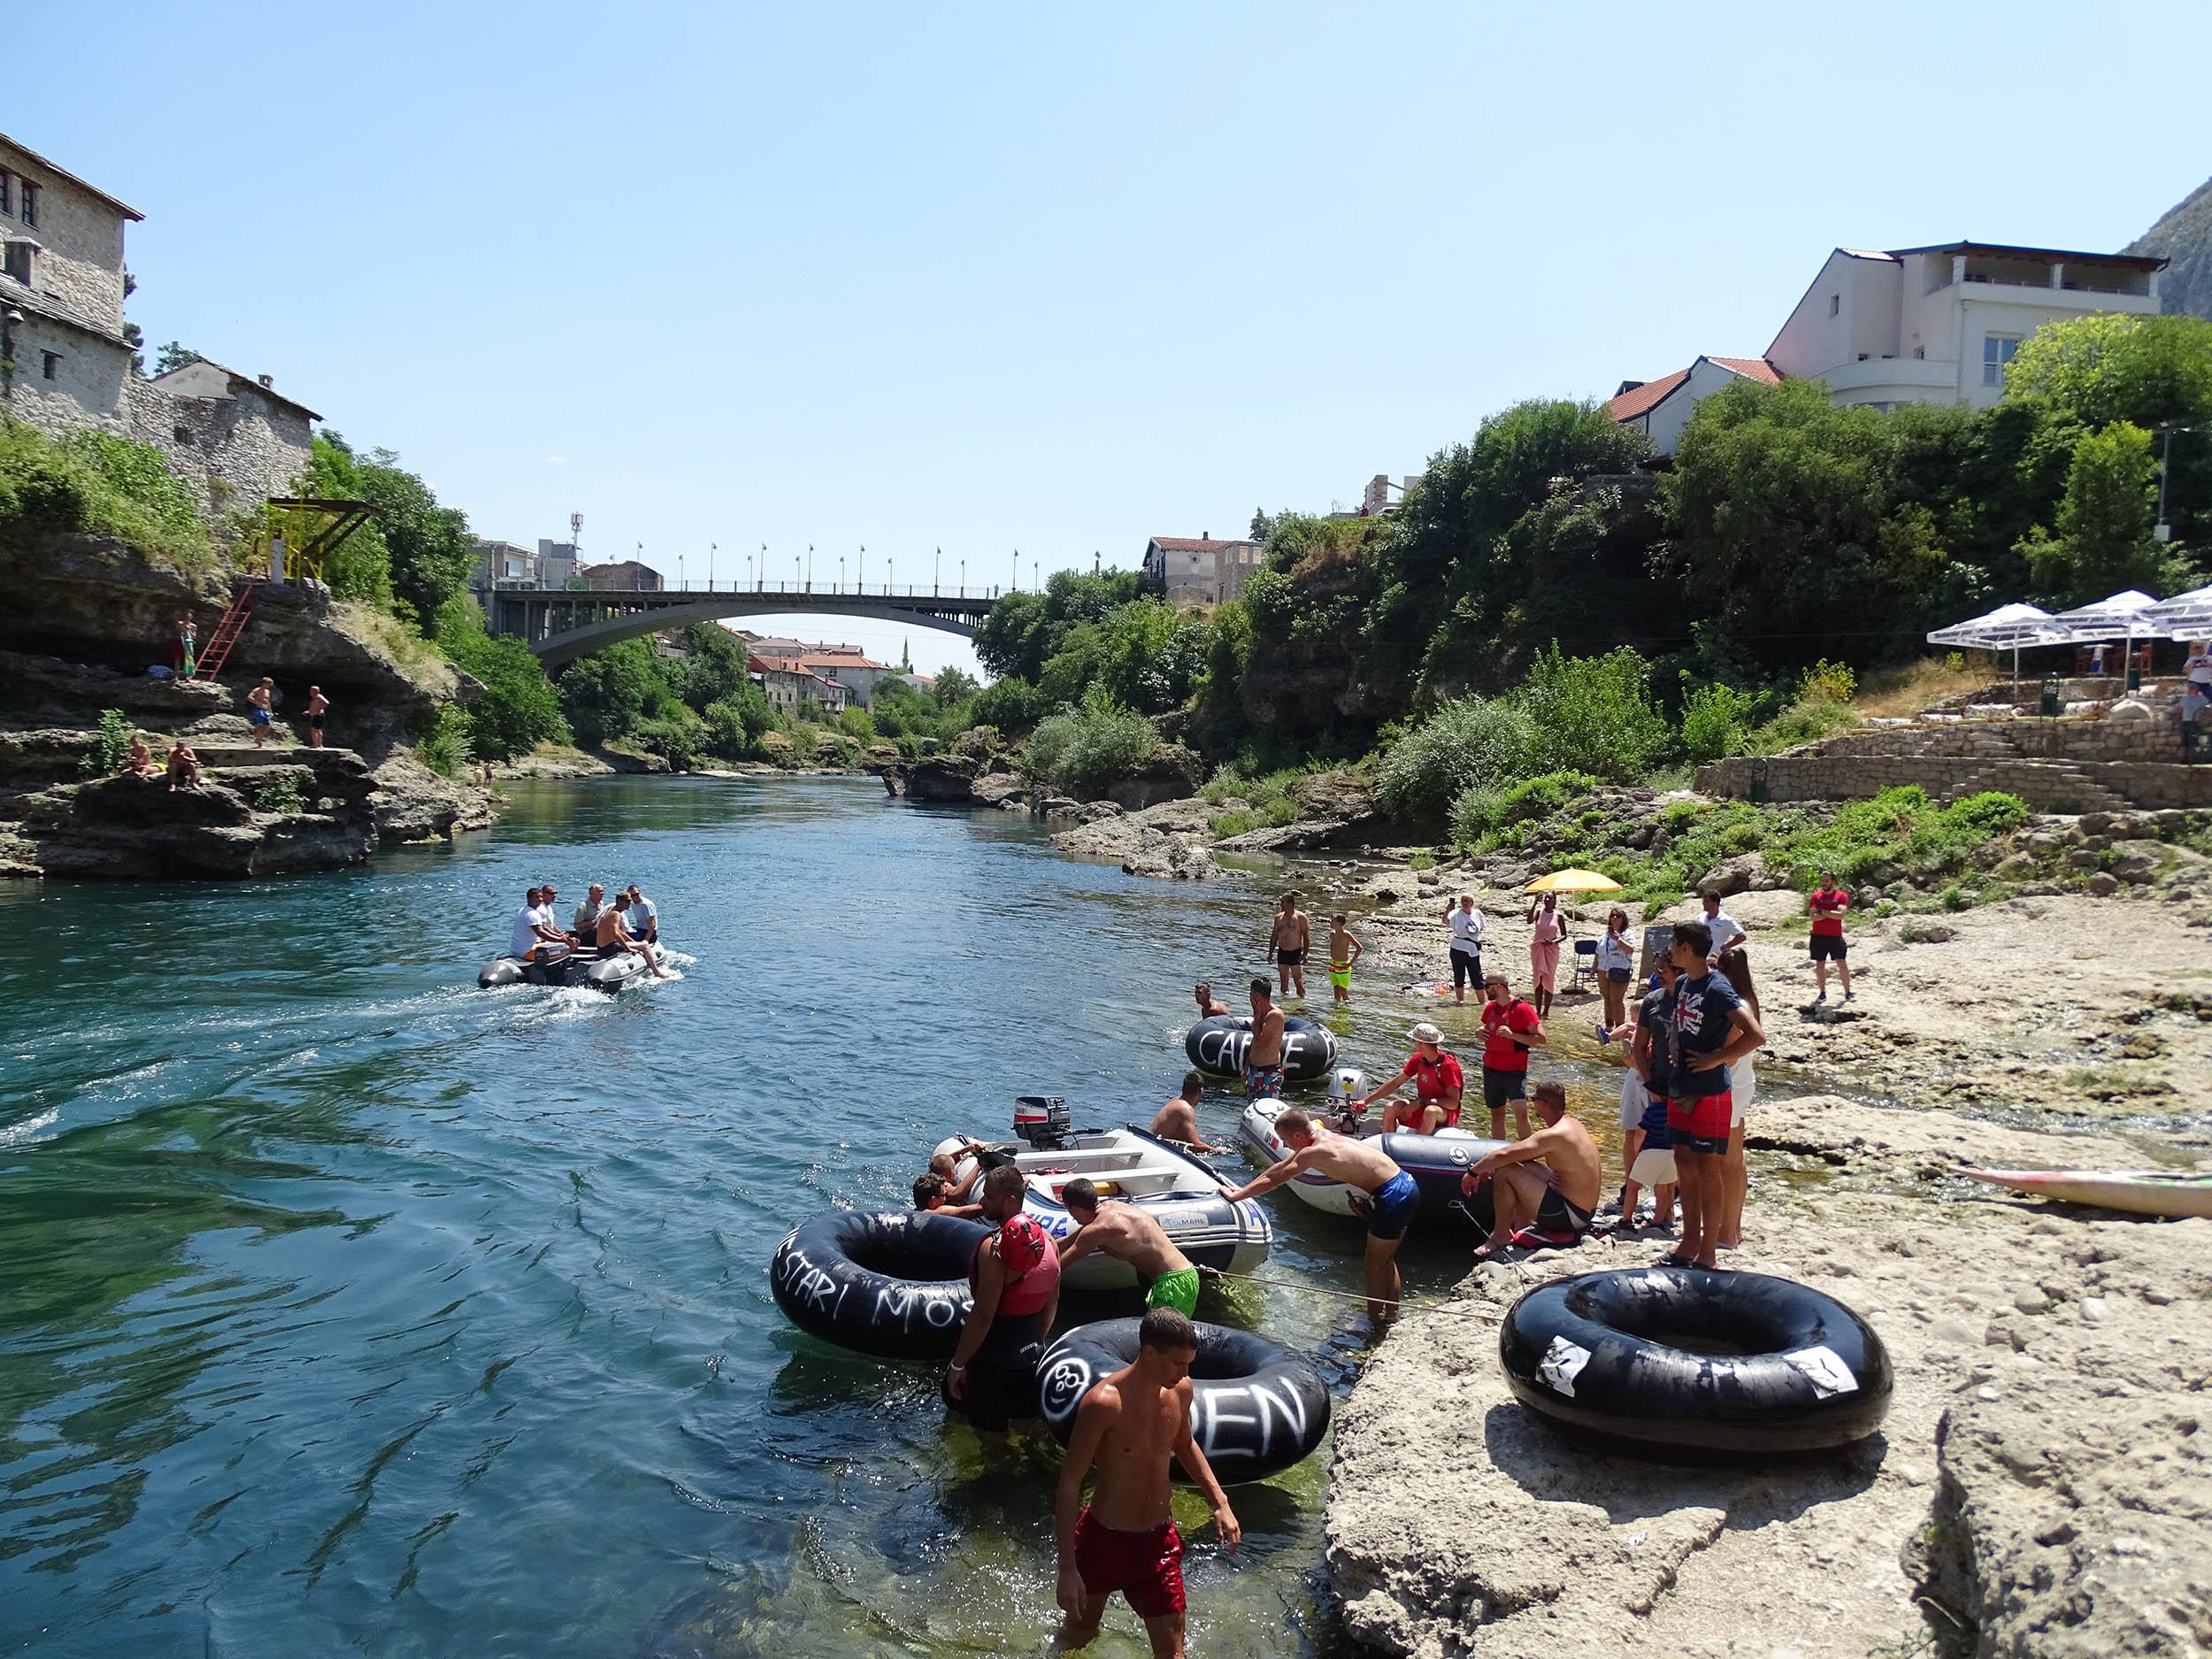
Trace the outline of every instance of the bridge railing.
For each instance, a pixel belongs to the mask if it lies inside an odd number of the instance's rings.
[[[1010,591],[1000,587],[942,585],[895,587],[889,583],[875,584],[761,580],[747,583],[722,585],[681,578],[657,588],[546,588],[539,591],[588,601],[593,595],[687,594],[711,596],[746,595],[780,595],[793,596],[996,601]]]

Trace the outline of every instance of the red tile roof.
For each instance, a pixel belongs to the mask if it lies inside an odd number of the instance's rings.
[[[1695,363],[1686,368],[1617,394],[1606,405],[1607,411],[1617,423],[1639,419],[1666,398],[1684,382],[1695,367]],[[1768,359],[1705,356],[1697,361],[1713,363],[1740,376],[1768,385],[1778,385],[1782,378]]]
[[[1620,392],[1606,404],[1607,411],[1617,422],[1625,422],[1640,417],[1678,387],[1687,377],[1689,372],[1686,368]]]
[[[1763,358],[1744,358],[1714,356],[1706,359],[1731,370],[1740,375],[1768,385],[1779,385],[1783,378],[1770,362]]]

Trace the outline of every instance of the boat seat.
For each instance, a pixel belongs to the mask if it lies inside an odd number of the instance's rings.
[[[1069,1180],[1088,1175],[1107,1195],[1142,1194],[1171,1189],[1191,1172],[1186,1165],[1166,1164],[1151,1165],[1138,1164],[1133,1167],[1096,1171],[1076,1169],[1030,1174],[1030,1178],[1057,1199],[1060,1188]]]

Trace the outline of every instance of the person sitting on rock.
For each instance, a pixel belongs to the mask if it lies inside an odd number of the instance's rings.
[[[1542,1126],[1526,1137],[1486,1155],[1462,1179],[1462,1193],[1472,1196],[1486,1182],[1494,1184],[1494,1226],[1486,1241],[1474,1250],[1477,1260],[1487,1260],[1508,1248],[1573,1245],[1589,1230],[1600,1195],[1602,1165],[1598,1146],[1586,1127],[1569,1114],[1563,1085],[1548,1080],[1535,1086],[1531,1104]]]
[[[1210,1154],[1227,1152],[1230,1148],[1212,1144],[1204,1140],[1195,1118],[1195,1106],[1203,1096],[1204,1078],[1194,1070],[1186,1073],[1179,1093],[1164,1102],[1153,1119],[1149,1132],[1159,1138],[1187,1145],[1199,1152]]]
[[[172,793],[180,787],[191,792],[199,792],[203,787],[200,761],[188,744],[180,740],[173,747],[167,758],[166,772]]]
[[[146,780],[155,779],[160,772],[154,761],[144,733],[134,733],[127,759],[121,770],[122,774]]]

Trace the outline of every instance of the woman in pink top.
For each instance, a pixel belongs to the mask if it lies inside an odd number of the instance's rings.
[[[1533,930],[1530,947],[1535,1005],[1540,1018],[1548,1015],[1551,1007],[1564,926],[1557,913],[1557,895],[1548,891],[1532,903],[1528,919]]]

